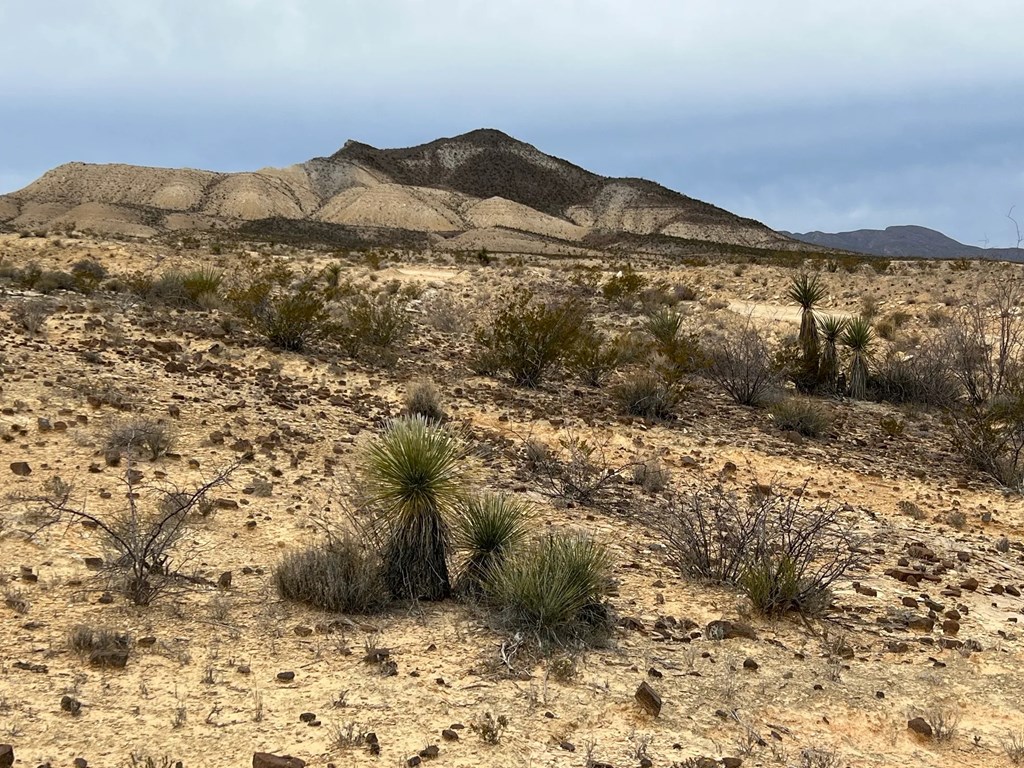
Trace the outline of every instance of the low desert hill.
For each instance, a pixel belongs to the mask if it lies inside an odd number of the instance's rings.
[[[381,149],[349,140],[337,153],[288,167],[236,173],[105,164],[68,163],[55,168],[22,190],[0,197],[0,226],[20,230],[57,229],[145,237],[171,231],[224,229],[254,236],[302,236],[307,240],[424,244],[449,242],[451,247],[527,250],[540,246],[585,247],[595,238],[607,244],[609,236],[667,238],[773,248],[800,247],[762,224],[641,179],[604,177],[542,152],[497,130],[484,129],[406,149]]]
[[[816,231],[804,233],[782,233],[797,240],[821,247],[839,249],[879,256],[899,257],[961,258],[1024,261],[1024,248],[982,248],[963,244],[935,230],[919,226],[890,226],[883,230],[865,229],[836,233]]]

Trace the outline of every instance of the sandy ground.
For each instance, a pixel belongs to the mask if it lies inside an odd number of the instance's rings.
[[[150,488],[194,485],[234,462],[247,443],[254,456],[239,466],[211,516],[197,520],[188,540],[197,575],[208,580],[140,608],[113,594],[84,558],[107,556],[95,531],[75,524],[34,531],[31,509],[8,498],[0,508],[0,580],[25,606],[0,605],[0,740],[14,745],[20,765],[129,765],[132,754],[180,760],[188,767],[249,766],[255,750],[296,755],[312,766],[398,765],[430,744],[440,747],[436,765],[637,766],[646,753],[656,766],[682,765],[690,756],[741,757],[744,765],[801,766],[803,750],[834,751],[841,766],[1009,766],[1001,741],[1024,727],[1021,711],[1023,601],[1005,590],[1024,587],[1024,504],[960,462],[943,441],[938,417],[872,403],[834,402],[836,426],[825,439],[792,441],[771,426],[764,413],[736,406],[709,387],[691,387],[675,421],[653,425],[618,417],[604,392],[557,379],[534,393],[469,374],[467,336],[437,331],[421,321],[437,296],[462,303],[464,318],[478,320],[485,301],[507,289],[564,290],[572,265],[540,259],[482,268],[439,255],[414,262],[388,260],[380,271],[350,263],[345,276],[364,283],[417,282],[424,288],[415,332],[395,367],[381,370],[332,356],[284,354],[218,331],[218,314],[153,312],[125,301],[65,294],[48,298],[54,311],[40,336],[25,335],[10,318],[25,295],[1,297],[0,472],[6,494],[36,495],[54,474],[75,485],[74,498],[99,515],[124,506],[123,467],[106,466],[102,435],[125,414],[88,396],[113,389],[134,405],[135,413],[166,420],[177,438],[171,456],[138,463],[144,501]],[[605,647],[573,653],[567,679],[563,659],[500,661],[504,631],[483,607],[452,602],[403,606],[374,617],[329,615],[281,601],[271,576],[284,551],[318,540],[317,520],[343,518],[359,449],[398,411],[408,382],[425,377],[438,381],[453,419],[463,424],[476,450],[471,470],[477,487],[523,493],[537,504],[544,526],[574,526],[590,531],[613,550],[617,585],[610,605],[625,621]],[[658,454],[680,489],[729,467],[726,481],[738,488],[770,481],[849,508],[873,540],[868,566],[837,588],[837,615],[825,625],[758,619],[734,592],[681,578],[641,511],[659,500],[625,483],[605,507],[567,506],[548,496],[517,459],[526,435],[550,442],[580,434],[600,445],[615,467]],[[894,265],[889,273],[824,273],[830,311],[857,313],[865,295],[874,297],[879,317],[900,308],[912,315],[900,338],[929,333],[928,314],[993,288],[1011,269],[988,264],[965,272]],[[733,322],[751,311],[780,337],[795,333],[799,317],[784,298],[788,272],[759,265],[657,266],[647,276],[691,285],[699,295],[687,310],[689,321],[707,327]],[[175,251],[159,245],[0,236],[4,264],[65,266],[89,254],[117,273],[238,260],[238,255]],[[68,633],[81,622],[131,633],[133,649],[124,670],[97,669],[69,648]],[[926,614],[924,594],[961,614],[959,641],[974,641],[981,650],[943,649],[941,618],[932,631],[902,629],[895,617]],[[886,575],[916,541],[951,563],[939,581],[913,588]],[[945,711],[960,718],[951,742],[925,741],[907,729],[908,716],[919,710]],[[700,633],[709,620],[750,621],[758,639],[714,640]],[[470,728],[489,712],[510,719],[500,745],[485,744]],[[381,756],[336,741],[350,725],[379,735]],[[638,708],[632,695],[644,680],[661,693],[665,707],[655,719]],[[397,675],[363,661],[368,643],[389,648]],[[606,323],[636,327],[638,311],[601,305]],[[317,269],[328,261],[324,254],[281,252],[298,267]],[[880,426],[887,416],[905,421],[904,434],[890,437]],[[953,598],[939,593],[970,578],[980,583]],[[900,513],[900,502],[914,502],[926,513],[919,521]],[[843,659],[828,650],[840,635],[853,652]],[[963,531],[944,523],[951,510],[965,513]],[[77,717],[61,709],[63,695],[83,704]],[[457,723],[466,726],[452,742],[440,734]],[[270,496],[253,492],[256,478],[271,483]],[[16,461],[31,465],[28,477],[8,469]],[[1003,535],[1012,543],[1005,553],[994,547]],[[215,584],[229,570],[230,588]],[[623,515],[625,500],[641,512]]]

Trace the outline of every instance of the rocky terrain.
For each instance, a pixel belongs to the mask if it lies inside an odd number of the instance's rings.
[[[919,226],[890,226],[883,230],[865,229],[835,233],[816,231],[804,233],[782,233],[797,240],[825,248],[830,248],[887,257],[917,257],[987,259],[1014,261],[1019,262],[1024,261],[1024,251],[1020,248],[984,248],[963,244],[935,230]]]
[[[796,335],[801,315],[785,293],[798,269],[819,270],[829,314],[893,319],[891,340],[877,339],[876,361],[891,347],[911,351],[968,298],[983,300],[1022,271],[1017,265],[904,262],[835,266],[796,256],[789,266],[757,257],[634,258],[632,266],[592,250],[559,260],[525,253],[469,258],[456,249],[331,251],[255,241],[224,250],[58,233],[47,237],[0,235],[0,472],[5,494],[0,506],[1,658],[0,766],[355,766],[359,765],[520,766],[1010,766],[1023,760],[1024,502],[955,452],[937,409],[845,398],[819,398],[830,423],[816,438],[780,429],[767,411],[736,404],[707,377],[688,374],[670,418],[649,420],[621,413],[611,392],[625,369],[593,387],[558,369],[535,390],[475,372],[473,335],[513,293],[584,300],[602,329],[643,333],[645,315],[664,304],[683,316],[686,328],[705,335],[750,318],[775,345]],[[600,179],[487,132],[397,153],[351,144],[336,155],[284,170],[226,176],[193,171],[65,166],[0,204],[3,217],[19,228],[78,226],[124,232],[130,219],[143,235],[188,223],[284,218],[468,235],[489,230],[581,243],[599,227],[693,237],[729,225],[738,242],[778,242],[767,229],[642,182]],[[397,604],[380,615],[347,617],[280,599],[272,577],[284,554],[317,540],[359,508],[354,478],[363,448],[400,412],[415,381],[435,381],[448,419],[467,437],[474,486],[526,497],[539,508],[538,529],[581,528],[613,554],[612,632],[605,642],[545,656],[525,653],[484,604],[456,600]],[[717,484],[742,494],[767,486],[811,504],[835,505],[864,538],[863,561],[835,585],[835,604],[823,618],[764,618],[734,589],[687,577],[652,520],[674,497]],[[411,331],[383,361],[353,358],[327,342],[292,353],[270,347],[214,295],[187,309],[128,289],[143,277],[202,268],[223,270],[225,290],[252,265],[277,260],[298,274],[407,297]],[[97,527],[80,518],[46,526],[46,499],[62,495],[101,520],[123,513],[131,493],[194,488],[232,469],[188,527],[189,578],[148,606],[134,605],[106,578],[115,559]],[[592,458],[612,478],[587,501],[567,497],[529,467],[530,444],[570,447],[582,439],[597,449]],[[139,417],[164,427],[172,442],[131,463],[109,445],[112,429]],[[576,174],[570,191],[515,186],[519,162],[549,163],[553,174]],[[76,628],[85,625],[124,635],[108,660],[76,652]],[[507,154],[507,169],[490,181],[461,171],[487,151]],[[84,291],[54,288],[85,259],[105,272]],[[624,273],[640,277],[633,295],[604,290]],[[634,468],[657,461],[664,483],[645,483]],[[41,275],[24,287],[31,264]]]
[[[494,130],[479,130],[412,148],[383,150],[350,140],[337,153],[285,168],[242,173],[71,163],[57,167],[22,190],[0,197],[0,224],[17,231],[72,230],[136,237],[195,230],[239,232],[261,238],[312,240],[343,245],[436,244],[448,249],[576,253],[586,249],[592,239],[625,236],[656,237],[669,242],[704,241],[763,247],[801,248],[794,242],[759,223],[640,179],[601,177]]]

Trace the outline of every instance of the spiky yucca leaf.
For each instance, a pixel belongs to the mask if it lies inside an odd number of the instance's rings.
[[[869,371],[868,366],[871,353],[871,345],[874,339],[874,332],[868,319],[864,317],[856,317],[849,321],[842,334],[842,343],[851,351],[850,370],[850,396],[856,399],[863,399],[866,394]]]
[[[466,585],[472,589],[478,588],[490,572],[501,563],[503,559],[525,539],[533,509],[530,503],[522,499],[499,493],[487,493],[469,499],[455,522],[455,547],[467,555],[465,570]]]
[[[818,319],[819,334],[826,342],[837,343],[844,331],[848,322],[846,318],[830,315],[824,315]]]
[[[451,539],[450,519],[463,493],[465,448],[462,439],[448,428],[417,415],[393,419],[385,433],[369,445],[364,455],[363,474],[366,483],[367,501],[375,511],[382,528],[384,571],[388,587],[397,598],[442,599],[451,592],[447,560]]]
[[[679,335],[682,328],[682,315],[669,309],[664,308],[647,316],[644,321],[644,328],[661,348],[670,347]]]
[[[819,381],[829,390],[834,389],[839,371],[839,365],[837,343],[846,327],[847,319],[831,315],[818,318],[818,327],[822,340],[822,344],[819,361]]]
[[[810,275],[803,273],[793,278],[786,295],[804,310],[811,310],[826,297],[826,289],[821,285],[819,275]]]
[[[819,373],[819,337],[817,319],[813,309],[827,296],[817,274],[810,276],[805,273],[793,278],[787,296],[801,307],[801,324],[798,337],[803,357],[803,380],[807,389],[812,389],[817,381]]]
[[[611,561],[607,549],[585,534],[572,532],[557,532],[545,536],[507,560],[488,577],[487,588],[489,595],[503,611],[509,624],[519,630],[531,633],[542,642],[550,642],[585,635],[599,628],[606,616],[602,602],[608,590]]]

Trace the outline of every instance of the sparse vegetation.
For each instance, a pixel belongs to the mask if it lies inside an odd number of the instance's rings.
[[[323,610],[349,614],[370,614],[380,611],[388,604],[390,595],[384,582],[379,554],[354,537],[348,536],[287,554],[274,571],[274,583],[282,598],[306,603]]]
[[[553,367],[566,361],[577,347],[587,314],[583,305],[574,300],[559,303],[547,304],[537,301],[528,293],[512,300],[497,311],[491,323],[476,332],[477,344],[488,352],[498,370],[506,372],[517,386],[538,387]]]
[[[544,536],[506,559],[490,576],[487,582],[487,593],[501,612],[508,626],[516,631],[527,633],[543,644],[587,638],[607,628],[608,614],[604,599],[609,587],[611,561],[607,550],[587,535],[573,532],[555,532]]]
[[[625,414],[651,420],[668,420],[672,415],[678,399],[674,390],[660,375],[652,371],[637,371],[626,376],[614,387],[612,394],[620,409]]]
[[[421,416],[393,419],[384,433],[371,443],[364,454],[363,473],[367,488],[367,504],[376,517],[374,523],[381,541],[385,583],[393,595],[400,598],[436,600],[449,596],[451,589],[448,562],[451,545],[451,522],[464,493],[464,445],[456,433]]]
[[[766,343],[749,316],[743,324],[732,332],[723,334],[712,340],[707,357],[707,375],[727,392],[738,404],[756,407],[762,405],[779,384],[779,373],[772,359]]]
[[[819,401],[807,396],[795,396],[776,399],[769,405],[768,410],[776,426],[781,430],[796,432],[803,436],[815,438],[820,437],[831,428],[832,417],[828,407]]]
[[[461,513],[456,517],[455,534],[455,548],[466,556],[463,572],[463,584],[471,591],[478,591],[497,567],[525,540],[533,512],[531,505],[523,500],[504,494],[488,493],[468,498]]]
[[[844,520],[838,506],[803,507],[799,498],[783,496],[773,491],[744,498],[719,486],[705,486],[692,493],[684,494],[661,508],[651,522],[664,537],[678,567],[685,575],[738,586],[751,600],[758,611],[770,615],[778,615],[790,610],[813,614],[824,612],[831,600],[831,586],[862,560],[861,540],[854,532],[850,521]]]

